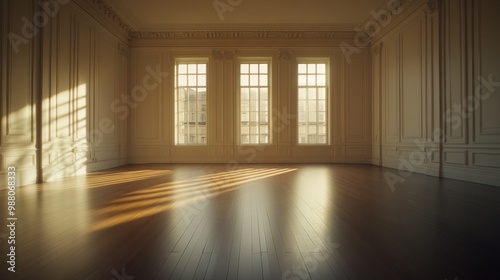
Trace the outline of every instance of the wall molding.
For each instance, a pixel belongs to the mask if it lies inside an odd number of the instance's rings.
[[[429,0],[427,3],[427,9],[430,14],[434,14],[436,11],[441,9],[442,0]]]
[[[128,23],[124,21],[114,9],[113,7],[112,7],[103,0],[80,0],[86,2],[90,4],[96,8],[98,10],[116,26],[118,27],[126,34],[130,37],[130,34],[134,31],[135,31]]]
[[[175,40],[180,39],[260,39],[264,40],[269,39],[351,39],[355,36],[355,32],[351,31],[166,31],[162,32],[160,31],[156,32],[146,31],[134,31],[129,34],[131,39],[171,39]]]
[[[214,59],[214,60],[219,61],[230,60],[234,60],[236,56],[236,51],[232,50],[213,50],[212,54]]]
[[[278,53],[278,60],[281,61],[290,61],[291,59],[291,52],[287,50],[279,50]]]

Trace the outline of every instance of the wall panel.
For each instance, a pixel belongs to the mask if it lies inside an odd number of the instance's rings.
[[[494,7],[499,7],[498,1],[492,1],[484,0],[473,2],[471,9],[475,12],[471,15],[473,21],[472,32],[473,43],[475,72],[473,73],[472,82],[474,89],[479,89],[470,92],[470,96],[473,96],[476,103],[469,106],[473,108],[475,122],[473,123],[474,131],[474,143],[500,143],[500,109],[500,82],[500,69],[499,65],[500,59],[500,54],[498,50],[500,46],[500,40],[498,36],[498,30],[494,27],[499,26],[500,22],[497,11]],[[469,96],[469,100],[473,99]]]
[[[433,92],[434,84],[435,59],[439,58],[439,46],[435,44],[434,33],[438,27],[436,18],[439,16],[424,5],[411,14],[383,37],[374,42],[376,48],[382,48],[380,55],[380,62],[374,60],[373,68],[375,72],[372,77],[380,79],[381,120],[380,129],[383,136],[380,147],[381,155],[381,165],[389,167],[398,168],[408,162],[412,165],[409,169],[422,173],[436,175],[437,171],[431,159],[432,155],[432,133],[428,133],[433,130],[432,115],[433,109],[440,106],[439,98],[434,99],[433,94],[440,94]],[[437,99],[437,103],[428,101]]]
[[[423,51],[423,42],[425,42],[422,27],[423,23],[421,19],[416,19],[406,25],[402,33],[401,38],[401,111],[402,125],[401,138],[403,143],[413,143],[414,139],[423,137],[423,125],[425,121],[425,117],[422,113],[424,104],[423,100],[424,96],[423,85],[423,79],[424,69],[423,60],[424,56]]]
[[[499,155],[500,145],[499,131],[500,125],[500,98],[498,94],[500,75],[499,53],[500,41],[495,34],[500,23],[495,13],[500,7],[500,2],[491,0],[447,0],[438,2],[439,6],[434,6],[435,1],[430,1],[410,15],[374,44],[383,44],[380,66],[374,59],[373,69],[381,74],[374,73],[373,78],[381,80],[382,119],[381,123],[383,134],[386,138],[382,140],[382,165],[397,168],[414,153],[423,155],[423,163],[412,164],[413,170],[427,174],[496,185],[500,185]]]
[[[120,72],[128,70],[119,68],[119,50],[120,40],[98,23],[77,5],[71,2],[60,7],[59,11],[46,27],[43,36],[43,53],[42,106],[43,110],[40,114],[42,126],[42,160],[43,179],[48,180],[85,173],[94,170],[113,167],[120,164],[120,144],[118,140],[121,127],[118,123],[118,116],[111,106],[119,97],[119,82]]]
[[[0,49],[1,61],[0,76],[1,82],[0,93],[0,108],[1,118],[0,141],[0,181],[7,182],[6,173],[9,166],[16,166],[16,180],[19,185],[35,182],[37,165],[35,144],[36,136],[36,111],[35,107],[38,91],[36,87],[37,76],[33,69],[38,65],[39,56],[38,49],[39,40],[35,35],[38,30],[26,28],[24,18],[29,22],[37,8],[34,2],[26,0],[18,1],[1,1],[0,18],[1,22],[0,29]],[[7,185],[1,184],[0,189]]]

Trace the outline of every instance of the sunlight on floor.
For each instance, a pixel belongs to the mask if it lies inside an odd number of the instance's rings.
[[[92,226],[91,231],[96,231],[108,228],[157,214],[168,210],[175,207],[179,207],[193,202],[201,198],[207,198],[217,196],[237,189],[246,183],[298,170],[294,168],[275,168],[265,169],[249,168],[247,169],[223,172],[207,175],[199,176],[189,180],[183,180],[161,184],[142,190],[132,192],[112,201],[105,207],[96,211],[96,223]]]
[[[166,170],[136,170],[132,171],[108,172],[105,173],[101,172],[97,172],[85,175],[62,179],[49,183],[35,185],[40,190],[61,189],[82,188],[95,188],[106,187],[111,185],[127,183],[138,181],[151,179],[156,177],[165,176],[173,173],[172,171]]]

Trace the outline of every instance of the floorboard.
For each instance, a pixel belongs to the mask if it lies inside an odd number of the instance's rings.
[[[5,225],[0,228],[0,279],[253,279],[273,280],[278,279],[438,279],[500,279],[500,188],[491,186],[413,174],[391,191],[383,173],[392,170],[368,165],[326,164],[242,164],[229,171],[224,164],[150,164],[146,165],[132,165],[48,183],[18,187],[16,196],[16,273],[7,272],[7,190],[0,190],[0,219]]]

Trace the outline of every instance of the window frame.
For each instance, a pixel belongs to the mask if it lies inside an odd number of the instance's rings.
[[[328,57],[297,57],[295,65],[295,82],[296,96],[295,101],[297,117],[296,118],[296,140],[295,142],[297,146],[327,146],[331,145],[332,138],[331,131],[332,120],[331,119],[332,109],[331,102],[332,98],[331,75],[331,59]],[[299,75],[302,75],[299,72],[299,64],[325,64],[325,125],[325,135],[326,139],[325,143],[300,143],[300,119],[299,96],[299,92],[301,88],[308,88],[308,86],[301,86],[299,83]],[[316,101],[316,117],[319,118],[318,111],[318,104]],[[317,131],[315,135],[317,137],[321,136]],[[308,132],[306,137],[311,136]],[[319,88],[316,85],[315,88]]]
[[[209,82],[210,74],[209,67],[210,69],[209,58],[205,57],[193,57],[191,58],[176,58],[174,64],[173,90],[174,96],[173,95],[174,117],[174,145],[179,147],[194,146],[208,146],[209,136],[209,119],[208,115],[210,111],[208,107],[209,99],[209,89],[210,87]],[[188,143],[191,136],[190,134],[182,135],[179,134],[178,112],[179,107],[178,100],[178,77],[179,79],[178,66],[181,64],[206,64],[205,73],[205,86],[195,85],[196,88],[206,88],[205,97],[205,111],[201,110],[204,107],[197,108],[195,112],[190,111],[186,111],[188,114],[188,123],[192,113],[195,114],[196,119],[202,115],[200,114],[205,114],[205,137],[201,134],[196,133],[196,138],[205,138],[204,142],[199,142],[202,140],[196,139],[196,143]],[[180,143],[181,136],[185,138],[186,143]]]
[[[236,80],[236,107],[237,121],[236,125],[237,141],[237,145],[242,146],[268,146],[273,145],[273,121],[272,100],[273,96],[272,89],[272,72],[273,66],[271,57],[239,57],[238,62],[236,67],[237,71]],[[268,93],[267,97],[268,129],[268,139],[267,143],[245,143],[242,142],[242,130],[241,132],[242,124],[241,91],[242,87],[241,82],[241,64],[267,64],[267,85]],[[261,87],[260,85],[255,87]],[[260,109],[260,103],[258,108]],[[249,85],[248,87],[253,87]],[[260,114],[260,110],[258,111]]]

